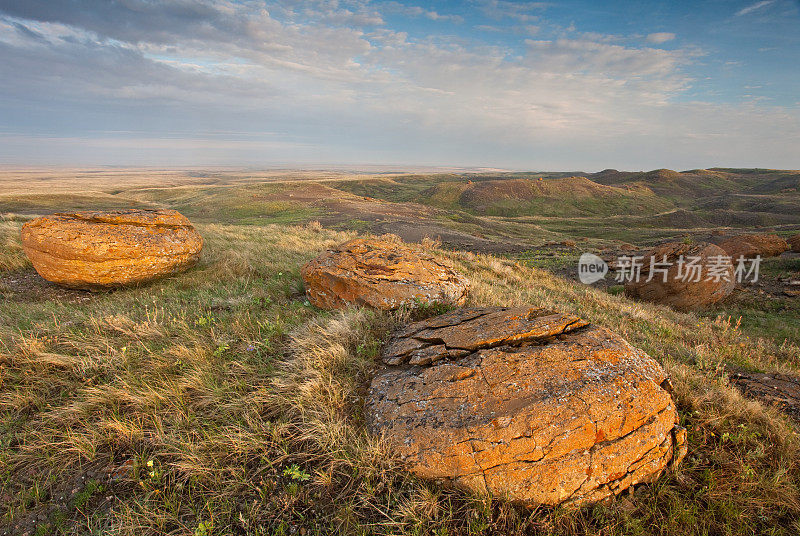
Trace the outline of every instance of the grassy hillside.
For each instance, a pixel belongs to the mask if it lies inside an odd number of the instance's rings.
[[[741,180],[741,175],[720,170],[695,170],[680,172],[667,169],[660,169],[647,172],[619,172],[615,170],[606,170],[588,176],[593,180],[602,184],[617,185],[634,185],[645,186],[661,196],[680,200],[695,196],[701,196],[714,195],[738,190],[747,186],[750,182]]]
[[[667,210],[673,207],[671,202],[657,197],[646,187],[627,187],[619,188],[602,185],[583,177],[568,177],[544,178],[544,173],[537,176],[514,177],[480,176],[443,176],[386,178],[363,181],[351,181],[335,183],[336,187],[349,192],[395,202],[413,202],[453,210],[462,210],[474,214],[509,217],[524,216],[576,216],[620,214],[630,209],[640,213],[652,213]]]
[[[430,249],[437,256],[450,260],[473,281],[469,305],[538,305],[573,313],[617,331],[660,361],[672,377],[682,422],[689,430],[689,454],[681,469],[610,503],[581,509],[523,509],[496,498],[478,497],[409,476],[380,440],[367,436],[362,418],[363,396],[381,344],[389,330],[408,319],[409,312],[389,314],[356,309],[333,313],[315,309],[304,298],[298,267],[326,247],[355,235],[311,226],[200,224],[206,243],[201,263],[189,272],[145,287],[97,294],[59,290],[34,278],[17,242],[21,220],[0,222],[0,415],[0,525],[14,534],[190,534],[666,534],[797,534],[800,530],[800,438],[786,417],[742,396],[728,384],[726,367],[797,373],[800,349],[792,343],[748,336],[726,316],[713,319],[639,303],[557,277],[550,272],[486,255]]]
[[[683,207],[697,210],[703,215],[710,215],[710,219],[720,225],[742,226],[757,225],[778,225],[788,223],[797,223],[797,218],[800,213],[800,172],[779,170],[714,168],[679,172],[663,169],[646,172],[622,172],[608,169],[588,176],[601,184],[646,187],[662,198],[669,199]],[[759,215],[756,219],[746,216],[746,212]]]
[[[656,197],[651,191],[643,188],[635,189],[616,188],[597,184],[584,177],[569,177],[556,179],[542,180],[518,179],[481,182],[469,185],[462,194],[459,200],[461,205],[476,212],[490,215],[505,216],[537,215],[544,216],[589,216],[621,214],[627,211],[643,214],[663,211],[672,208],[672,203]]]
[[[701,237],[716,228],[769,228],[787,234],[800,229],[800,192],[795,187],[800,176],[797,171],[727,169],[715,168],[678,172],[666,169],[643,172],[608,170],[593,174],[573,175],[566,173],[451,174],[378,177],[356,180],[332,181],[329,185],[339,190],[376,200],[398,203],[415,203],[442,210],[454,221],[470,216],[483,218],[482,225],[488,227],[499,222],[534,236],[543,236],[541,230],[554,234],[650,244],[661,239],[689,231]],[[496,236],[510,237],[514,234],[507,231]]]
[[[726,173],[740,177],[740,181],[745,185],[749,186],[750,193],[758,194],[777,193],[790,193],[800,189],[800,170],[794,170],[751,169],[729,168],[715,168],[711,171]]]

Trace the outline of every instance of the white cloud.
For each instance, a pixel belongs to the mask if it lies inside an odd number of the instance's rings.
[[[776,0],[763,0],[756,3],[747,6],[743,8],[736,12],[736,16],[741,16],[749,14],[762,9],[774,3]]]
[[[674,33],[664,32],[654,33],[648,34],[646,38],[648,42],[655,44],[661,44],[675,39],[676,35]]]
[[[463,17],[459,15],[445,14],[441,14],[436,11],[423,8],[419,6],[413,6],[394,1],[390,1],[382,3],[382,7],[389,12],[399,13],[409,17],[424,17],[436,21],[447,21],[459,24],[464,22]]]
[[[60,137],[78,140],[137,125],[141,132],[136,141],[85,143],[85,147],[115,149],[104,157],[120,159],[138,146],[140,162],[152,155],[182,159],[241,161],[378,161],[531,167],[580,168],[602,161],[607,167],[646,166],[646,160],[675,168],[744,163],[734,158],[751,158],[775,166],[794,155],[791,141],[800,137],[798,112],[755,103],[743,106],[678,102],[677,98],[693,81],[684,73],[697,54],[686,49],[635,48],[609,36],[584,33],[570,39],[527,39],[521,51],[474,41],[437,38],[413,39],[384,25],[382,13],[365,1],[269,4],[220,0],[194,3],[188,11],[159,11],[161,4],[131,0],[138,14],[103,12],[103,16],[44,9],[0,20],[0,121],[0,131],[36,130],[24,118],[39,113],[58,114],[49,124],[88,125],[82,133],[64,131]],[[500,1],[485,4],[511,18],[545,8]],[[34,149],[48,146],[61,155],[81,145],[79,141],[60,142],[54,132]],[[255,140],[203,138],[202,132],[245,131]],[[22,139],[1,149],[18,156],[26,142]],[[266,131],[285,133],[282,139],[258,137]],[[413,9],[413,16],[433,18],[427,10]],[[142,144],[149,131],[157,141]],[[44,0],[30,1],[31,10]]]
[[[518,2],[506,0],[478,0],[478,4],[485,15],[493,19],[499,20],[505,18],[509,18],[523,23],[532,22],[539,20],[538,14],[554,4],[547,2]]]

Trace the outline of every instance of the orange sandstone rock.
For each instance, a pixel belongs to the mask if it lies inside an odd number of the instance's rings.
[[[657,246],[643,255],[641,272],[638,282],[635,278],[625,284],[625,294],[630,297],[671,306],[676,309],[684,311],[700,308],[720,301],[731,293],[735,285],[734,267],[728,254],[718,246],[707,243],[701,243],[690,245],[679,242],[671,242]],[[699,271],[696,275],[689,266],[690,261],[699,267]],[[658,268],[667,268],[664,258],[669,265],[665,278]],[[651,259],[656,270],[651,273]],[[679,265],[681,256],[685,262],[684,266]]]
[[[653,359],[606,329],[591,325],[576,317],[532,308],[500,308],[460,309],[412,325],[394,335],[382,354],[387,366],[372,379],[365,409],[370,432],[384,436],[417,476],[448,481],[475,492],[495,494],[526,505],[594,502],[619,493],[633,484],[655,480],[671,463],[679,463],[686,451],[686,431],[677,425],[678,416],[664,371]]]
[[[141,283],[186,269],[198,260],[204,242],[186,217],[173,210],[136,210],[123,211],[58,213],[38,218],[25,224],[21,232],[22,246],[37,271],[44,279],[67,287],[93,289]]]
[[[785,240],[776,234],[745,234],[732,237],[720,242],[719,246],[736,262],[739,257],[752,258],[759,256],[763,258],[777,256],[788,250],[790,245]]]
[[[318,307],[329,309],[341,308],[348,304],[364,305],[380,309],[392,309],[404,304],[441,302],[460,305],[464,303],[468,286],[467,279],[432,256],[402,244],[376,239],[354,239],[338,246],[303,266],[301,274],[306,286],[308,299]]]
[[[797,235],[794,235],[788,239],[788,243],[791,247],[791,251],[800,253],[800,234],[795,234]]]

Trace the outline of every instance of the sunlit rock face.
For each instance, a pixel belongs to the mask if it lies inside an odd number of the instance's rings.
[[[677,425],[678,416],[665,373],[658,363],[617,335],[574,316],[527,307],[459,309],[411,325],[399,331],[386,345],[382,356],[386,367],[377,373],[371,383],[366,404],[366,417],[370,432],[384,437],[417,476],[448,481],[472,491],[504,497],[521,504],[586,504],[610,497],[637,483],[651,481],[685,455],[685,430]]]
[[[21,237],[24,251],[37,271],[44,279],[67,287],[90,289],[106,288],[143,283],[184,270],[197,262],[203,245],[203,240],[186,217],[173,210],[124,210],[126,211],[58,213],[33,220],[22,226]]]
[[[393,309],[403,305],[438,303],[461,305],[466,299],[468,280],[452,268],[424,252],[400,243],[376,239],[354,239],[331,249],[302,267],[301,274],[306,286],[308,299],[316,306],[327,309],[335,309],[350,305],[362,305],[380,309]]]

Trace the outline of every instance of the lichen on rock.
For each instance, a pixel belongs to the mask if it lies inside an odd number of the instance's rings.
[[[43,278],[66,287],[91,289],[104,288],[141,283],[184,270],[198,261],[204,241],[186,217],[173,210],[151,210],[133,209],[110,212],[81,212],[59,213],[34,219],[23,226],[21,233],[23,249],[37,271]]]
[[[449,266],[423,251],[406,245],[378,239],[354,239],[329,250],[302,267],[301,274],[306,286],[308,299],[316,306],[327,309],[335,309],[351,305],[362,305],[380,309],[393,309],[403,305],[437,303],[460,305],[464,303],[468,287],[468,280]]]
[[[672,461],[679,462],[685,453],[685,432],[677,426],[678,416],[664,372],[654,360],[613,333],[577,317],[529,307],[503,308],[464,308],[410,325],[396,333],[386,346],[382,356],[387,366],[372,379],[365,407],[370,432],[384,436],[416,475],[428,478],[441,479],[478,493],[491,493],[524,504],[585,504],[609,497],[634,484],[654,480]]]

